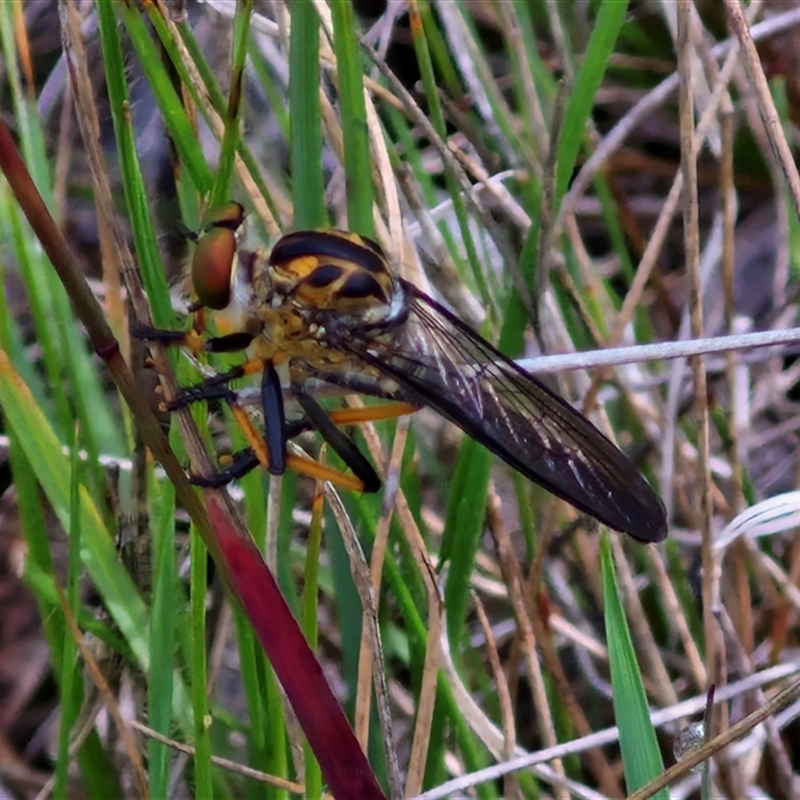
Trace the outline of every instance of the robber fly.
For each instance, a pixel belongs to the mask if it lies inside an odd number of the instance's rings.
[[[310,419],[357,474],[367,475],[365,490],[376,491],[380,483],[371,466],[307,394],[309,382],[320,381],[351,391],[406,404],[408,409],[430,406],[527,477],[612,528],[623,531],[642,542],[658,542],[666,536],[665,511],[661,500],[625,455],[588,420],[547,387],[493,347],[446,308],[394,273],[379,245],[363,236],[338,230],[293,232],[280,238],[268,256],[237,247],[234,237],[244,218],[242,207],[233,203],[214,213],[196,250],[192,277],[197,300],[190,309],[212,308],[228,333],[206,341],[206,350],[243,350],[263,372],[261,389],[270,472],[283,472],[287,436],[295,434],[284,422],[282,388],[287,385]],[[188,390],[178,403],[192,402],[216,391],[229,398],[226,382],[249,370],[237,369]],[[254,467],[260,461],[249,449],[225,479]]]

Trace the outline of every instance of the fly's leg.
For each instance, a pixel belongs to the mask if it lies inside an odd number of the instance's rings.
[[[374,493],[380,490],[381,481],[374,468],[351,439],[338,428],[326,411],[309,395],[300,387],[293,387],[293,394],[313,426],[340,457],[362,484],[362,491],[366,493]]]
[[[298,425],[286,425],[279,375],[271,364],[258,361],[250,361],[224,374],[213,377],[189,389],[169,404],[170,411],[201,400],[220,399],[226,402],[249,447],[233,454],[231,464],[213,476],[189,476],[193,483],[201,486],[219,488],[244,475],[259,465],[276,475],[283,474],[288,469],[321,480],[328,480],[343,488],[355,491],[367,491],[361,478],[344,474],[311,459],[286,453],[286,444],[288,439],[315,425],[313,420],[302,419]],[[254,426],[250,417],[238,401],[238,395],[226,385],[232,380],[255,371],[260,368],[263,374],[261,391],[265,422],[265,435],[261,435]],[[380,482],[368,462],[361,456],[373,475],[367,477],[374,493],[379,488]]]
[[[305,457],[286,454],[285,468],[318,480],[327,480],[339,487],[358,492],[374,493],[380,490],[381,480],[374,468],[352,440],[336,426],[393,418],[416,411],[416,407],[406,403],[392,403],[361,409],[339,409],[328,412],[300,387],[294,386],[293,394],[305,413],[302,419],[283,424],[286,441],[309,430],[317,430],[353,473],[349,475]],[[274,474],[274,462],[269,460],[274,452],[254,428],[250,418],[236,402],[236,394],[230,390],[206,389],[206,395],[226,400],[231,407],[232,413],[250,446],[230,456],[230,463],[213,477],[192,476],[192,482],[200,486],[218,488],[240,478],[259,465],[265,467]],[[271,400],[263,397],[266,411]],[[275,418],[268,412],[265,419]]]
[[[169,329],[163,329],[145,325],[135,325],[131,331],[131,335],[140,340],[157,342],[165,346],[175,346],[184,347],[195,353],[206,352],[237,352],[246,349],[255,337],[251,334],[243,331],[216,337],[207,337],[201,332],[193,328],[188,331],[181,331]]]
[[[272,364],[259,359],[251,359],[225,372],[208,378],[195,385],[181,391],[179,395],[166,403],[167,411],[175,411],[201,401],[222,400],[227,403],[249,446],[230,467],[213,477],[192,476],[193,480],[203,486],[222,486],[243,475],[260,464],[276,475],[284,474],[286,467],[286,428],[279,377]],[[183,346],[195,352],[236,352],[246,348],[254,338],[251,334],[239,332],[219,337],[205,338],[195,329],[185,332],[139,326],[133,333],[138,338],[159,342],[168,346]],[[239,403],[237,394],[227,386],[231,381],[257,372],[262,372],[262,401],[264,406],[266,425],[266,440],[255,429],[246,412]]]
[[[371,494],[380,490],[381,480],[374,468],[352,440],[336,426],[357,423],[390,419],[417,411],[415,406],[402,402],[395,402],[358,409],[339,409],[328,412],[300,386],[295,385],[292,390],[294,396],[300,405],[309,421],[361,482],[361,491]]]
[[[258,458],[252,449],[248,447],[228,456],[226,466],[210,476],[190,475],[191,484],[204,488],[212,488],[217,489],[226,486],[232,482],[241,478],[253,470],[260,466]]]
[[[372,422],[397,418],[397,417],[414,413],[418,410],[418,406],[402,401],[393,401],[370,407],[337,409],[330,412],[330,419],[337,425],[350,425],[362,422]]]
[[[301,386],[293,386],[293,393],[306,416],[296,423],[286,424],[280,379],[272,364],[258,359],[253,359],[183,390],[177,397],[167,403],[167,410],[174,411],[200,401],[219,400],[226,402],[248,445],[228,458],[228,464],[213,476],[189,476],[196,485],[209,488],[218,488],[242,477],[260,465],[275,475],[282,475],[287,468],[318,480],[327,480],[345,489],[373,494],[380,489],[381,481],[375,469],[350,438],[336,426],[392,418],[415,411],[415,406],[401,402],[361,409],[339,409],[327,413]],[[183,346],[195,352],[235,352],[246,348],[254,337],[244,332],[206,339],[196,330],[185,332],[141,326],[133,333],[138,338],[159,342],[167,346]],[[307,458],[287,453],[286,444],[289,439],[310,428],[317,430],[353,473],[349,475]],[[228,387],[231,381],[262,371],[261,395],[265,424],[264,436],[255,429],[250,417],[240,404],[236,392]]]
[[[172,400],[167,403],[167,410],[174,411],[198,402],[212,400],[224,400],[228,402],[235,402],[235,392],[227,387],[230,382],[263,370],[264,366],[261,360],[252,360],[236,366],[224,373],[214,375],[194,385],[185,388]]]
[[[271,474],[280,475],[285,472],[287,464],[287,433],[284,404],[279,374],[271,363],[265,365],[262,373],[261,396],[265,428],[264,439],[269,457],[268,469]]]

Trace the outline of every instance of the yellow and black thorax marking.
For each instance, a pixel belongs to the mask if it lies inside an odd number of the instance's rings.
[[[280,240],[268,257],[253,254],[249,263],[241,263],[238,268],[245,272],[252,288],[250,315],[257,317],[262,327],[262,342],[254,341],[254,355],[277,360],[300,358],[310,364],[346,366],[347,357],[336,346],[352,335],[379,338],[403,323],[408,313],[406,294],[401,284],[393,274],[381,249],[375,242],[352,233],[330,230],[287,235]]]
[[[380,247],[374,242],[359,235],[336,230],[286,235],[274,248],[269,258],[274,293],[291,299],[298,308],[321,311],[335,311],[367,326],[380,325],[388,320],[396,321],[399,286]]]

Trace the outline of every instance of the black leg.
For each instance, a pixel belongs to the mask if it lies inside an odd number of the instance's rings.
[[[130,333],[133,338],[145,341],[155,341],[163,344],[167,346],[181,345],[185,342],[187,335],[186,331],[163,329],[141,324],[136,324],[131,326]]]
[[[261,390],[265,429],[265,439],[269,455],[269,472],[274,475],[282,475],[286,469],[286,451],[287,435],[283,397],[278,373],[272,365],[264,363]]]
[[[302,387],[295,386],[292,390],[293,394],[313,426],[340,457],[354,474],[363,484],[363,492],[368,493],[374,493],[380,490],[381,481],[374,468],[351,439],[344,434],[331,420],[320,404],[304,391]]]
[[[146,341],[155,341],[167,346],[187,346],[191,349],[201,349],[207,352],[238,352],[246,349],[255,338],[252,334],[245,332],[237,332],[217,337],[211,337],[201,340],[197,331],[184,331],[168,329],[162,329],[140,324],[131,327],[131,335],[135,338]],[[190,342],[193,336],[201,345]]]
[[[223,352],[236,352],[247,349],[254,337],[250,334],[245,332],[237,332],[228,335],[217,337],[213,337],[206,339],[204,349],[208,352],[212,352],[216,353]]]
[[[231,464],[227,467],[210,476],[191,475],[190,480],[192,484],[205,488],[220,488],[242,477],[260,465],[257,457],[251,448],[246,448],[233,454]]]
[[[215,375],[194,385],[182,389],[179,395],[167,404],[167,410],[173,411],[187,406],[196,402],[210,400],[224,400],[230,403],[236,400],[235,393],[226,385],[230,382],[243,376],[244,372],[241,367],[235,367],[227,372]]]

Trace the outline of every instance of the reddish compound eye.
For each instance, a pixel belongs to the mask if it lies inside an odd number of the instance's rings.
[[[230,302],[233,265],[237,250],[236,232],[244,221],[244,209],[239,203],[231,202],[209,211],[207,215],[197,242],[191,269],[193,288],[198,300],[192,304],[191,309],[196,310],[206,307],[216,310],[223,310]]]

